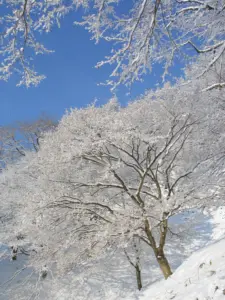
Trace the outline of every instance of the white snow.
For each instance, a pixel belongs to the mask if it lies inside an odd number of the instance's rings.
[[[210,222],[211,222],[213,228],[212,231],[212,238],[213,240],[217,240],[225,237],[225,206],[221,206],[215,210],[211,212],[211,217],[212,217]]]
[[[170,299],[179,300],[225,300],[225,238],[219,241],[198,251],[190,256],[175,272],[168,280],[162,280],[152,285],[141,294],[138,298],[140,300],[172,300]],[[128,300],[132,298],[127,298]]]

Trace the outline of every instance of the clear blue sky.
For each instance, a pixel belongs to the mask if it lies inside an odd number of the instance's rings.
[[[110,45],[105,42],[96,45],[90,39],[89,33],[82,27],[73,26],[74,16],[69,16],[64,19],[60,29],[55,28],[51,34],[43,36],[45,43],[48,47],[55,50],[54,54],[47,55],[36,57],[35,62],[37,69],[48,77],[37,87],[33,87],[28,89],[24,87],[16,87],[16,78],[14,77],[7,82],[0,81],[0,125],[7,125],[19,121],[31,120],[37,117],[43,112],[57,119],[61,117],[66,109],[72,107],[80,107],[85,106],[96,98],[99,104],[104,103],[112,96],[108,87],[98,86],[96,84],[107,79],[110,69],[106,67],[98,69],[93,68],[98,61],[103,59],[105,55],[109,54],[110,49]],[[151,74],[145,78],[144,83],[137,83],[132,88],[131,96],[126,96],[128,89],[121,87],[117,94],[120,101],[124,104],[142,93],[148,88],[152,88],[160,77],[157,75]]]

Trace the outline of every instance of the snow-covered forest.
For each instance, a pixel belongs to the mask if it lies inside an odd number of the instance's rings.
[[[89,0],[55,1],[10,0],[2,2],[4,12],[0,19],[2,26],[0,52],[1,59],[0,78],[7,81],[14,72],[19,74],[19,85],[40,85],[44,76],[37,73],[32,62],[36,54],[49,52],[42,43],[40,33],[48,32],[70,13],[83,7],[83,20],[75,20],[75,24],[84,26],[97,42],[103,39],[112,45],[111,55],[99,62],[96,67],[102,67],[106,64],[113,65],[114,69],[106,83],[114,93],[104,106],[94,102],[86,107],[69,109],[58,122],[44,115],[31,123],[21,122],[12,127],[0,126],[0,222],[0,270],[9,270],[0,272],[0,299],[38,299],[113,300],[182,299],[195,300],[224,299],[225,291],[224,267],[225,219],[224,191],[225,185],[225,133],[224,129],[225,111],[224,28],[225,2],[221,0],[204,1],[192,0],[141,0],[132,2],[125,15],[121,15],[120,8],[123,0]],[[161,68],[162,83],[123,106],[115,91],[121,84],[130,85],[137,80],[144,80],[144,74],[157,68]],[[184,66],[175,80],[173,70],[178,60]]]

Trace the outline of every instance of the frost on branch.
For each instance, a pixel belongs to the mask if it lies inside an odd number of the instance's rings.
[[[181,0],[140,0],[131,2],[118,0],[98,0],[52,1],[10,0],[1,4],[4,10],[0,20],[2,29],[0,33],[2,42],[0,52],[2,59],[2,64],[0,68],[0,78],[7,81],[13,72],[19,71],[21,79],[19,84],[36,85],[45,77],[34,70],[30,55],[51,53],[41,42],[40,32],[50,32],[54,25],[59,26],[62,18],[79,7],[83,7],[83,20],[75,23],[84,26],[90,33],[92,38],[97,42],[102,39],[112,44],[112,50],[110,54],[97,64],[97,68],[109,63],[114,66],[113,70],[107,83],[114,88],[120,84],[130,84],[136,80],[141,80],[146,72],[151,71],[156,63],[162,64],[164,72],[163,77],[165,77],[176,60],[184,62],[193,61],[197,57],[206,56],[207,64],[202,74],[198,72],[199,76],[210,71],[224,53],[225,45],[224,35],[225,21],[224,1],[210,0],[201,1]],[[127,4],[129,5],[125,13],[121,14]],[[213,84],[220,84],[225,81],[220,81]]]
[[[15,72],[19,73],[20,79],[18,85],[24,85],[28,87],[33,85],[36,86],[46,77],[43,75],[39,75],[34,69],[32,56],[42,54],[48,54],[53,51],[47,49],[39,40],[42,32],[50,32],[54,25],[60,26],[60,19],[82,4],[85,5],[85,1],[59,1],[57,0],[49,1],[13,0],[9,1],[4,1],[0,4],[3,9],[0,18],[1,29],[0,34],[1,43],[0,50],[0,55],[2,62],[0,68],[0,79],[7,81],[11,75]]]

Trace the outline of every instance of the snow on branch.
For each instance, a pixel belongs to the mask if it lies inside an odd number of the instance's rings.
[[[119,0],[101,0],[49,1],[45,2],[39,1],[24,0],[18,3],[13,0],[2,3],[6,11],[0,18],[2,26],[1,37],[0,56],[2,61],[0,69],[0,78],[7,81],[13,73],[17,72],[20,78],[18,85],[23,84],[27,86],[37,85],[46,77],[37,73],[32,62],[34,55],[49,54],[53,51],[48,49],[42,44],[40,33],[45,32],[49,34],[54,26],[60,27],[61,19],[79,7],[83,7],[83,20],[79,22],[75,20],[75,23],[85,27],[97,42],[102,39],[111,43],[112,47],[111,54],[101,60],[96,67],[103,67],[106,63],[114,66],[110,78],[104,83],[110,85],[114,89],[121,84],[130,85],[136,80],[142,80],[146,72],[151,72],[155,64],[159,63],[164,69],[164,76],[170,73],[170,68],[177,59],[187,62],[186,57],[193,62],[197,58],[193,53],[189,55],[189,45],[195,50],[197,55],[202,57],[207,53],[217,51],[224,43],[224,22],[225,14],[223,1],[206,1],[142,0],[134,1],[129,9],[121,16],[119,12],[123,1]],[[219,61],[220,55],[216,53],[215,57],[208,57],[208,67],[203,74],[208,73],[213,66]]]

